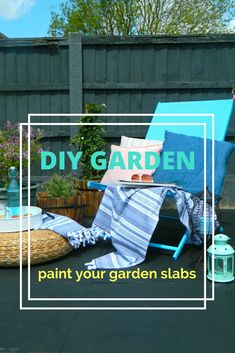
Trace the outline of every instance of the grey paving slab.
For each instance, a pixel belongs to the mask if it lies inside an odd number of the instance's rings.
[[[19,269],[0,269],[0,353],[7,352],[27,353],[32,352],[38,352],[50,353],[54,352],[105,353],[222,353],[234,353],[235,297],[235,284],[216,284],[216,301],[208,303],[207,311],[59,311],[19,311]],[[197,280],[193,282],[168,281],[146,282],[139,280],[138,284],[132,280],[122,281],[113,285],[108,281],[87,282],[79,285],[66,281],[59,283],[46,283],[39,285],[36,279],[37,271],[41,268],[48,270],[56,267],[61,268],[84,269],[84,262],[92,258],[112,250],[110,243],[99,242],[96,247],[74,252],[64,258],[42,266],[36,266],[32,268],[31,294],[43,297],[64,295],[73,297],[79,295],[88,298],[94,296],[132,296],[135,291],[138,297],[145,296],[173,294],[177,296],[191,296],[200,294],[203,275],[199,270]],[[188,246],[175,264],[169,255],[150,250],[144,263],[139,266],[142,270],[149,269],[171,267],[175,269],[183,267],[189,269],[196,263],[201,251]],[[235,247],[235,236],[234,225],[235,211],[223,211],[222,216],[225,233],[232,237],[231,244]],[[180,227],[176,224],[163,223],[158,229],[154,237],[163,238],[167,241],[174,235],[180,234]],[[96,306],[103,305],[107,307],[110,303],[101,304],[95,301]],[[83,302],[79,304],[82,308],[90,303]],[[211,283],[207,281],[208,293],[211,289]],[[43,305],[37,302],[30,305]],[[26,269],[22,273],[26,277]],[[59,301],[58,305],[64,304]],[[76,301],[71,303],[77,305]]]

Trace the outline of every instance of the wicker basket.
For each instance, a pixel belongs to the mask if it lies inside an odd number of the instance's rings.
[[[37,195],[37,206],[41,208],[50,212],[69,217],[70,218],[75,220],[80,223],[82,223],[83,218],[86,206],[86,200],[85,196],[81,194],[82,193],[78,191],[77,195],[72,197],[49,197],[47,193],[45,192],[38,192]]]
[[[30,231],[30,265],[45,263],[63,256],[71,252],[73,248],[70,245],[68,241],[61,236],[54,232],[50,230],[37,230],[33,231]],[[0,233],[0,267],[18,267],[20,259],[20,233]],[[22,232],[22,264],[25,266],[28,262],[28,232]]]
[[[85,198],[86,205],[85,216],[92,217],[94,217],[96,214],[102,199],[104,193],[96,189],[92,189],[87,187],[87,181],[85,180],[77,180],[76,184],[78,189],[82,192],[82,194]]]

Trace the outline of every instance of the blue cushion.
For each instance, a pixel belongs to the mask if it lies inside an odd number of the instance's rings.
[[[165,133],[165,140],[163,144],[163,147],[160,158],[160,166],[156,170],[153,176],[155,182],[168,183],[175,183],[180,186],[186,191],[193,193],[198,193],[203,191],[204,187],[204,139],[199,137],[187,136],[182,134],[178,134],[167,131]],[[230,156],[235,149],[235,145],[231,143],[223,141],[215,141],[215,195],[221,195],[224,179],[226,172],[226,166]],[[177,155],[177,152],[184,152],[188,157],[190,152],[194,152],[194,159],[195,157],[194,168],[191,170],[187,169],[183,162],[182,165],[182,169],[178,170],[175,168],[172,170],[164,170],[163,160],[164,152],[173,152]],[[207,187],[212,193],[212,140],[208,139],[206,141],[206,159],[207,163],[206,168]]]

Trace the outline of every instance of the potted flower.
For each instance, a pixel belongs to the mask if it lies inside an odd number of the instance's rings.
[[[78,187],[80,191],[82,191],[86,198],[86,202],[87,206],[86,211],[86,216],[93,216],[95,215],[101,201],[103,194],[99,191],[92,189],[87,188],[87,182],[91,180],[95,180],[97,181],[101,179],[105,171],[100,171],[96,170],[91,166],[90,159],[92,154],[97,151],[101,150],[107,143],[103,136],[104,136],[104,131],[102,125],[89,126],[91,125],[80,125],[77,133],[72,137],[71,142],[72,146],[82,151],[82,156],[80,160],[81,169],[81,173],[77,182]],[[106,107],[105,103],[100,105],[88,103],[85,107],[85,113],[90,114],[101,114]],[[80,118],[80,123],[98,123],[102,121],[96,116],[90,115],[85,115]]]
[[[12,123],[8,121],[7,122],[4,130],[0,130],[0,200],[2,203],[6,203],[7,197],[8,175],[9,168],[13,166],[19,171],[20,161],[20,125],[17,123]],[[43,136],[42,130],[38,129],[36,130],[32,128],[30,130],[30,152],[31,150],[30,159],[31,163],[32,163],[40,159],[41,146],[40,141]],[[27,170],[28,162],[28,130],[22,129],[22,170]],[[35,199],[38,184],[32,183],[30,188],[31,190],[31,205]],[[28,190],[27,185],[23,185],[22,194],[23,204],[27,204]]]
[[[83,218],[84,211],[86,204],[85,195],[84,197],[78,189],[77,189],[74,177],[71,175],[64,176],[56,174],[53,174],[47,181],[42,184],[42,192],[37,192],[37,205],[44,210],[69,217],[81,223]]]

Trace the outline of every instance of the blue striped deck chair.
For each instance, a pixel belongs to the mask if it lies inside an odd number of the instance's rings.
[[[158,103],[151,122],[161,124],[159,125],[150,125],[145,139],[156,140],[164,140],[165,130],[176,133],[183,133],[190,136],[204,137],[204,132],[203,125],[190,125],[193,123],[206,124],[206,138],[211,139],[213,135],[212,132],[214,123],[214,136],[215,140],[221,141],[225,139],[227,130],[233,109],[233,100],[229,99],[230,100],[217,100],[181,102]],[[182,250],[188,239],[188,235],[185,231],[178,245],[174,246],[150,242],[149,246],[156,248],[167,250],[173,252],[173,260],[177,260]],[[103,191],[106,189],[106,185],[105,185],[90,181],[87,187],[96,188]],[[172,219],[177,219],[176,217],[168,216],[162,216],[159,218]],[[182,123],[186,125],[173,125],[176,123]],[[169,193],[166,197],[172,197],[173,195]]]

